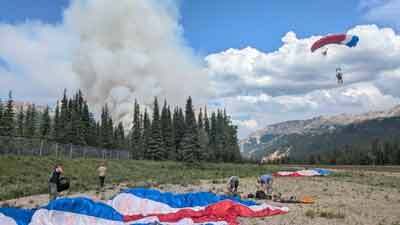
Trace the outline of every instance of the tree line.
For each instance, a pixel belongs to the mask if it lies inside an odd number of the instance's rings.
[[[107,149],[126,149],[130,151],[133,159],[164,160],[173,160],[193,163],[202,161],[223,162],[236,162],[241,161],[237,135],[237,127],[233,125],[225,110],[215,110],[209,115],[206,107],[195,112],[191,97],[187,98],[185,109],[177,106],[172,108],[165,99],[162,108],[155,96],[152,110],[141,106],[136,100],[133,104],[133,110],[132,127],[126,129],[122,122],[117,123],[113,120],[107,104],[102,107],[101,114],[97,121],[81,91],[76,92],[72,97],[67,97],[67,93],[65,89],[62,99],[57,102],[53,111],[47,105],[44,110],[38,110],[35,104],[30,104],[26,107],[21,106],[15,109],[11,91],[7,101],[3,103],[0,98],[0,136],[11,137],[40,138],[66,144],[69,143],[77,145],[99,147]]]
[[[381,140],[376,138],[371,141],[369,148],[362,147],[355,145],[346,145],[339,149],[336,149],[330,152],[319,154],[313,154],[309,156],[308,163],[313,164],[324,164],[363,165],[400,165],[400,142],[397,140],[387,141],[389,140]]]

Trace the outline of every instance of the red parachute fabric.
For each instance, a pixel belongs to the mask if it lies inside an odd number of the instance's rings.
[[[182,209],[174,213],[160,214],[155,214],[143,216],[144,215],[128,215],[124,216],[124,221],[129,222],[141,219],[149,216],[153,216],[157,217],[162,222],[176,222],[182,219],[186,218],[190,218],[196,223],[206,223],[210,221],[226,221],[230,225],[238,225],[237,217],[263,217],[284,214],[289,211],[284,211],[279,207],[263,207],[262,205],[258,206],[259,208],[255,210],[250,207],[234,202],[230,200],[225,200],[209,206],[202,210],[197,211],[190,209]]]
[[[313,44],[311,48],[311,52],[313,52],[318,49],[326,45],[331,44],[341,44],[346,38],[347,37],[346,34],[335,34],[337,35],[332,35],[326,36],[320,39]]]

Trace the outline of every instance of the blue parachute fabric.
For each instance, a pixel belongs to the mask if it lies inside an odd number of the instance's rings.
[[[79,197],[77,198],[63,198],[52,201],[46,206],[43,207],[44,209],[61,211],[79,214],[100,218],[117,221],[123,221],[123,215],[122,215],[109,205],[100,202],[96,202],[87,198]]]
[[[11,218],[15,220],[15,222],[19,225],[28,225],[31,221],[31,219],[35,211],[34,209],[30,209],[12,208],[0,208],[0,213],[4,214],[6,216]]]
[[[318,168],[314,168],[316,169],[312,169],[317,172],[322,176],[326,176],[331,174],[333,172],[331,171],[326,169]]]
[[[175,194],[168,192],[161,192],[157,190],[151,189],[137,188],[132,189],[127,189],[122,192],[132,194],[138,197],[144,198],[166,204],[174,208],[179,208],[192,207],[201,206],[199,207],[205,206],[225,200],[231,200],[242,204],[248,206],[257,205],[257,203],[253,201],[242,200],[238,197],[234,197],[222,195],[217,195],[213,193],[209,192],[199,192],[180,194]]]
[[[345,44],[349,47],[354,47],[358,44],[359,40],[359,37],[357,36],[352,36],[351,40],[347,43]]]

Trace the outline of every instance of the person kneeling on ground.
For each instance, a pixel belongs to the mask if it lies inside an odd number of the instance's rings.
[[[108,167],[106,167],[104,162],[102,162],[98,168],[97,171],[98,171],[99,179],[99,183],[100,189],[103,189],[105,181],[106,174],[107,168]]]
[[[50,201],[55,200],[58,196],[58,187],[60,179],[60,177],[63,172],[63,170],[62,165],[58,164],[56,165],[55,165],[53,170],[50,176],[49,181],[49,191]]]
[[[272,175],[268,174],[267,174],[260,176],[257,180],[258,185],[258,189],[264,191],[267,195],[271,195],[273,190],[272,186],[273,184],[273,179]]]
[[[239,177],[235,176],[231,176],[228,181],[228,192],[232,194],[237,194],[239,183]]]

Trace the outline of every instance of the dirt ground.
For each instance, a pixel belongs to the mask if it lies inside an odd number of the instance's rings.
[[[400,225],[400,188],[382,185],[373,185],[367,182],[353,182],[340,177],[301,177],[299,178],[275,178],[274,191],[280,192],[285,196],[297,196],[298,198],[304,196],[312,196],[316,202],[308,205],[302,204],[286,204],[290,210],[288,214],[264,218],[256,218],[252,219],[244,218],[240,218],[240,224],[245,225],[259,225],[263,224],[280,225],[337,225],[341,224],[356,225]],[[179,193],[193,191],[211,191],[222,194],[225,187],[225,180],[201,181],[195,185],[189,185],[184,187],[176,185],[163,185],[155,187],[164,191],[178,192]],[[0,205],[7,205],[23,207],[35,207],[46,204],[48,197],[47,195],[37,195],[19,199],[0,202]],[[103,194],[96,193],[95,191],[82,194],[66,194],[69,196],[87,196],[96,200],[109,199],[123,188],[134,185],[137,186],[141,183],[132,183],[109,186]],[[255,193],[255,178],[241,178],[239,191],[243,193]],[[368,176],[383,176],[388,179],[399,177],[400,173],[396,172],[367,172],[362,174],[368,181]],[[284,205],[272,202],[268,202],[272,205]]]

